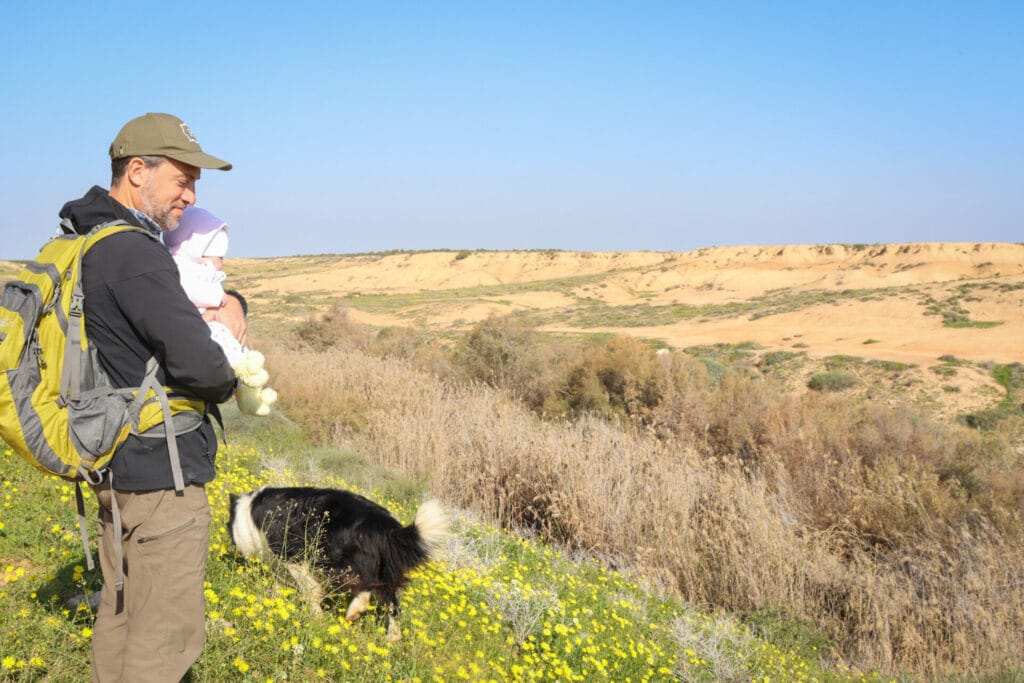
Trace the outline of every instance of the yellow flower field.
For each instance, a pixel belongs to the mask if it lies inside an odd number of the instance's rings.
[[[403,640],[392,644],[384,640],[386,622],[373,609],[353,624],[344,619],[345,595],[330,600],[322,616],[312,616],[285,572],[263,562],[246,560],[235,552],[226,529],[229,495],[268,485],[309,484],[352,487],[333,476],[308,483],[285,469],[262,469],[261,462],[271,454],[234,444],[220,450],[218,479],[208,487],[213,517],[206,588],[208,645],[193,671],[193,681],[271,681],[294,680],[367,681],[707,681],[724,680],[789,681],[878,680],[877,676],[827,669],[813,647],[782,648],[760,639],[738,621],[702,613],[677,602],[651,594],[626,577],[589,562],[573,563],[551,548],[453,514],[453,537],[435,561],[417,570],[401,596]],[[0,457],[0,680],[82,681],[88,678],[92,613],[84,606],[72,611],[63,603],[74,594],[99,588],[99,572],[87,572],[74,520],[73,485],[38,474],[5,449]],[[403,522],[412,518],[415,506],[361,492],[388,507]],[[86,503],[95,507],[90,491]]]

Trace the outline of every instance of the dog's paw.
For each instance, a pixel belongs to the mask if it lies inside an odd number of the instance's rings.
[[[354,621],[360,617],[366,610],[369,606],[370,596],[370,592],[361,592],[355,596],[348,606],[345,617],[349,621]]]
[[[401,628],[397,620],[390,616],[385,640],[392,643],[400,641],[402,638],[402,633]]]

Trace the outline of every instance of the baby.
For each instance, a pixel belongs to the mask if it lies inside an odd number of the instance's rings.
[[[178,229],[162,232],[163,240],[177,263],[183,288],[191,301],[203,312],[208,308],[219,308],[225,295],[223,284],[226,276],[222,269],[229,242],[226,222],[204,209],[191,206],[185,209]],[[235,395],[239,408],[244,414],[267,415],[277,396],[274,390],[266,386],[269,377],[264,367],[264,355],[241,345],[224,325],[210,320],[209,325],[212,339],[221,346],[240,383]]]

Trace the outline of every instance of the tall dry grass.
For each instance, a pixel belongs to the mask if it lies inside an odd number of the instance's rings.
[[[284,410],[325,439],[429,482],[430,490],[450,503],[479,511],[508,527],[532,527],[549,537],[670,586],[689,601],[740,610],[768,607],[810,620],[838,644],[835,656],[852,666],[931,677],[952,673],[971,675],[1018,662],[1024,647],[1024,557],[1020,513],[1020,455],[997,435],[980,437],[933,424],[909,411],[858,406],[835,398],[787,396],[770,382],[729,375],[716,382],[698,365],[668,361],[665,372],[687,378],[689,389],[664,396],[657,415],[645,417],[643,428],[616,426],[596,416],[561,422],[544,421],[501,391],[480,384],[444,382],[399,359],[380,359],[357,350],[289,351],[263,343]]]

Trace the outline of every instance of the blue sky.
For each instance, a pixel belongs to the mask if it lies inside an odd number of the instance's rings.
[[[937,241],[1024,242],[1024,2],[682,2],[392,2],[52,3],[6,0],[0,9],[2,202],[0,258],[29,259],[55,227],[61,204],[110,179],[107,147],[124,121],[148,111],[172,112],[187,121],[207,151],[234,163],[234,171],[203,173],[197,202],[231,224],[232,256],[272,256],[413,249],[532,249],[685,251],[706,246]]]

